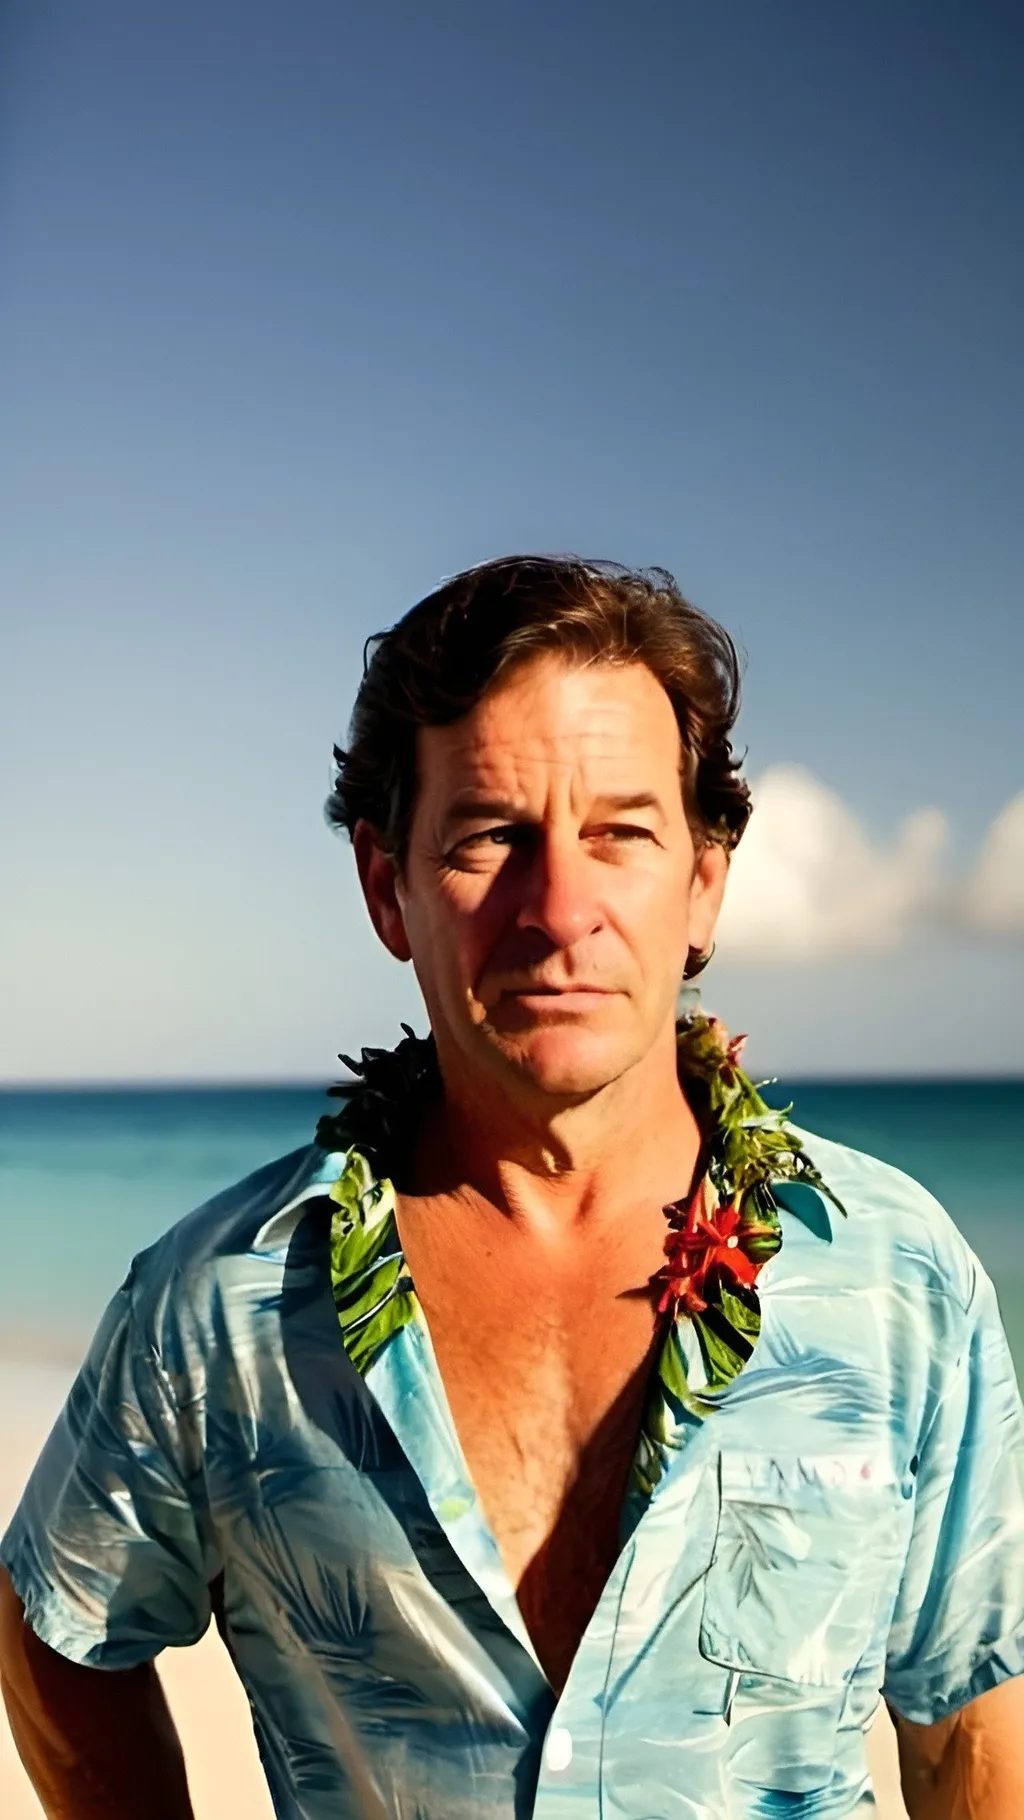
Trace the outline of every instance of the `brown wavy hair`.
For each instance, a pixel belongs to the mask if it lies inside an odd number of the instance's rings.
[[[565,556],[516,555],[490,561],[453,576],[411,608],[392,628],[369,639],[364,652],[364,669],[345,748],[335,747],[336,781],[324,807],[328,823],[351,833],[363,818],[397,862],[404,861],[416,790],[416,729],[450,724],[466,714],[507,670],[537,653],[559,650],[579,662],[644,663],[662,685],[674,708],[683,747],[682,786],[690,825],[698,844],[714,842],[731,851],[739,841],[750,812],[749,792],[730,741],[740,702],[740,665],[732,638],[718,623],[685,600],[672,574],[661,568],[631,569],[616,563]]]

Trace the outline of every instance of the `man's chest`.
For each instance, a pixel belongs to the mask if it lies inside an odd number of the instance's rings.
[[[453,1426],[472,1482],[528,1628],[552,1681],[562,1681],[620,1551],[620,1519],[658,1336],[653,1304],[645,1294],[622,1294],[615,1282],[594,1278],[576,1294],[562,1286],[535,1286],[532,1294],[514,1272],[476,1298],[455,1292],[456,1275],[419,1271],[417,1287]]]
[[[592,1306],[586,1313],[594,1331],[570,1336],[557,1312],[513,1306],[488,1310],[486,1317],[424,1301],[423,1306],[453,1422],[479,1492],[501,1527],[512,1528],[500,1513],[516,1505],[533,1510],[536,1522],[556,1514],[573,1485],[595,1468],[603,1478],[632,1458],[656,1332],[652,1312],[642,1305],[625,1312]]]

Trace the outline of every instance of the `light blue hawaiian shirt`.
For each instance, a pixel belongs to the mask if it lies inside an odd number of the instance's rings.
[[[663,1474],[643,1507],[626,1501],[620,1555],[557,1699],[540,1666],[465,1467],[421,1314],[397,1330],[361,1377],[341,1344],[329,1273],[330,1190],[346,1160],[314,1146],[284,1158],[207,1204],[138,1258],[108,1312],[0,1551],[37,1634],[72,1661],[122,1669],[201,1636],[214,1606],[246,1690],[277,1814],[292,1820],[820,1820],[873,1812],[863,1733],[881,1695],[909,1720],[933,1722],[1024,1667],[1024,1444],[1020,1401],[990,1282],[940,1207],[915,1182],[876,1160],[804,1133],[809,1152],[849,1214],[845,1219],[806,1185],[778,1184],[784,1244],[758,1278],[763,1327],[752,1356],[703,1421],[681,1415]]]

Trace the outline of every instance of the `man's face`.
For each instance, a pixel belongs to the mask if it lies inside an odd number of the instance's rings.
[[[515,1077],[536,1093],[569,1099],[596,1091],[638,1064],[670,1030],[688,947],[709,945],[725,879],[726,856],[715,846],[696,856],[682,801],[680,735],[668,695],[643,664],[572,664],[557,654],[542,654],[519,665],[456,724],[418,733],[418,788],[405,863],[397,874],[362,824],[355,842],[364,888],[377,931],[393,953],[413,961],[443,1062]]]

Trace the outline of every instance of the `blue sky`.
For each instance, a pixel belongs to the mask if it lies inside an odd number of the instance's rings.
[[[1024,761],[1022,739],[1024,26],[1012,5],[789,3],[477,6],[185,0],[165,9],[131,0],[8,0],[0,16],[0,425],[4,938],[0,948],[0,1078],[323,1077],[339,1048],[390,1038],[416,1001],[408,976],[374,951],[344,848],[320,821],[331,743],[347,723],[363,640],[450,571],[510,548],[564,549],[664,565],[740,639],[749,661],[742,729],[762,825],[704,996],[751,1035],[754,1061],[787,1072],[1024,1071]]]

